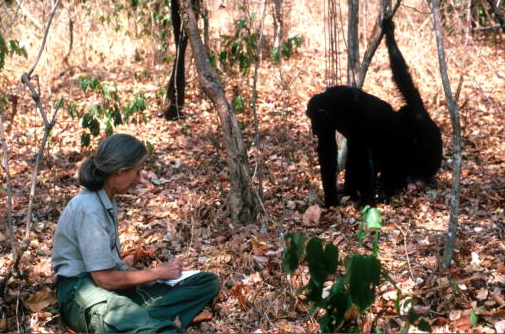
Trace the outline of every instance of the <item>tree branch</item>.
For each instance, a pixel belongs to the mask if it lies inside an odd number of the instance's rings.
[[[47,24],[44,35],[41,47],[38,54],[37,58],[32,67],[28,72],[28,78],[30,78],[37,65],[39,61],[45,46],[46,41],[49,30],[50,27],[55,14],[56,10],[60,4],[61,0],[57,0],[56,4],[54,5]]]
[[[386,11],[390,4],[389,0],[387,5],[383,2],[385,1],[381,1],[381,9],[373,29],[372,32],[372,36],[365,52],[358,75],[357,74],[356,87],[361,89],[364,83],[367,71],[370,65],[372,59],[381,41],[384,34],[382,28],[382,21],[385,16],[389,18],[394,16],[401,3],[401,0],[397,0],[396,4],[390,11]]]

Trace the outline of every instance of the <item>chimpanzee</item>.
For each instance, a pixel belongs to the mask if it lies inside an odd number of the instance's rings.
[[[336,173],[337,145],[335,139],[335,131],[339,132],[348,139],[348,153],[345,177],[344,192],[361,205],[376,205],[377,195],[381,198],[388,198],[408,184],[419,185],[429,180],[440,166],[442,154],[442,143],[439,129],[426,112],[419,94],[412,81],[406,64],[394,40],[394,31],[391,19],[384,21],[383,26],[386,31],[386,38],[394,81],[403,95],[406,103],[398,112],[394,111],[390,104],[359,89],[347,86],[334,86],[322,93],[314,95],[308,102],[307,115],[311,119],[313,133],[318,137],[318,154],[326,206],[337,205]]]
[[[335,139],[335,131],[339,132],[348,139],[348,152],[345,177],[344,192],[353,199],[364,205],[374,205],[376,200],[376,189],[379,188],[384,196],[390,196],[398,189],[405,185],[407,174],[403,164],[398,162],[404,160],[405,150],[404,146],[406,136],[400,119],[388,103],[357,88],[346,86],[336,86],[328,89],[324,92],[313,96],[308,102],[307,115],[311,120],[313,133],[318,137],[318,146],[317,150],[320,164],[326,206],[337,205],[336,173],[337,169],[337,145]]]
[[[407,134],[407,158],[406,162],[407,166],[409,186],[419,187],[430,181],[440,167],[442,159],[442,143],[441,132],[426,110],[420,95],[414,84],[405,61],[395,41],[394,34],[394,24],[391,18],[383,20],[383,30],[385,33],[386,40],[394,82],[402,94],[406,104],[399,109],[398,113]]]

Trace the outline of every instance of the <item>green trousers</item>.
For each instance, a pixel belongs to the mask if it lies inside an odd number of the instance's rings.
[[[58,303],[62,317],[65,323],[77,332],[86,333],[115,333],[126,332],[130,333],[167,332],[181,332],[203,308],[219,292],[219,282],[217,276],[212,273],[203,272],[194,275],[174,286],[156,282],[140,285],[135,288],[115,291],[111,291],[98,287],[93,281],[88,273],[83,273],[79,277],[67,278],[58,278]],[[173,321],[178,316],[181,322],[182,329],[176,326]]]

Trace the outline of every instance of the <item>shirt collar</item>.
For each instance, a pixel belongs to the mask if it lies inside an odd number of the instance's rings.
[[[97,193],[106,210],[109,211],[114,211],[114,207],[112,202],[109,198],[104,188],[98,190]]]

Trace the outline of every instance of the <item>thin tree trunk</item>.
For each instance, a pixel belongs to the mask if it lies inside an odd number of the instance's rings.
[[[386,13],[386,8],[389,8],[391,5],[391,0],[382,0],[381,3],[381,7],[379,12],[378,17],[373,29],[371,38],[367,46],[359,71],[357,75],[356,86],[357,88],[361,89],[364,83],[365,77],[370,64],[374,54],[381,41],[384,34],[382,28],[382,22],[384,15],[388,15],[388,17],[393,17],[399,7],[401,0],[397,0],[396,4],[391,10]]]
[[[232,220],[237,223],[248,223],[254,220],[257,211],[247,154],[240,130],[235,115],[233,108],[226,98],[223,85],[209,61],[202,42],[190,0],[178,0],[181,11],[182,21],[192,48],[198,74],[199,82],[204,92],[213,104],[217,111],[223,128],[224,139],[227,152],[227,163],[230,175],[230,183],[231,187],[230,192],[229,207]]]
[[[447,104],[449,111],[453,128],[454,162],[453,169],[453,175],[451,197],[451,204],[449,224],[443,256],[440,264],[442,268],[446,268],[450,267],[455,247],[459,208],[460,196],[460,182],[462,162],[461,151],[461,137],[458,107],[453,97],[447,72],[447,67],[445,59],[445,52],[443,44],[443,38],[441,29],[440,8],[440,4],[439,0],[433,0],[433,13],[434,29],[436,37],[439,62],[439,66]]]
[[[258,73],[262,55],[262,48],[263,30],[266,13],[268,2],[267,0],[264,0],[263,7],[263,12],[260,23],[259,32],[259,36],[258,43],[256,51],[256,59],[254,68],[254,72],[252,90],[252,99],[251,104],[254,118],[254,122],[255,136],[254,145],[256,149],[257,161],[257,167],[256,176],[258,184],[258,190],[259,200],[263,202],[263,159],[261,150],[259,126],[258,122],[257,109],[256,102],[257,104],[257,87]]]
[[[359,43],[358,36],[359,14],[359,0],[348,0],[348,56],[347,77],[347,81],[348,85],[352,86],[356,86],[357,78],[359,67]]]

